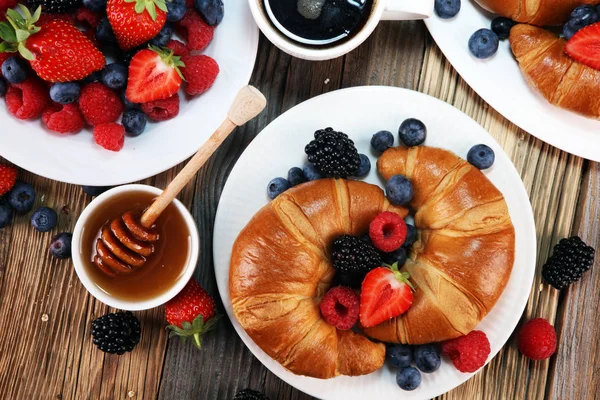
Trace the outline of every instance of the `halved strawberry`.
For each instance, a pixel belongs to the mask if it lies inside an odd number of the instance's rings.
[[[128,83],[126,91],[126,96],[128,100],[134,103],[145,103],[157,100],[169,98],[177,92],[181,85],[183,76],[179,68],[185,66],[178,56],[174,56],[173,50],[157,48],[149,45],[149,49],[145,49],[138,52],[132,59],[129,68],[129,72]]]
[[[580,30],[565,44],[565,52],[576,61],[594,69],[600,70],[600,23],[595,23]]]
[[[396,263],[390,267],[379,267],[372,270],[366,275],[362,283],[360,302],[360,322],[363,327],[372,327],[402,314],[408,310],[412,303],[413,299],[413,292],[414,288],[409,280],[410,274],[407,272],[400,272]]]

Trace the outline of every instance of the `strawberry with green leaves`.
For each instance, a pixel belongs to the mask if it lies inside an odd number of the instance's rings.
[[[118,42],[120,47],[125,50],[130,50],[145,43],[156,36],[161,30],[166,23],[167,8],[165,0],[109,0],[107,4],[107,16]]]
[[[31,64],[32,68],[40,78],[50,82],[68,82],[83,79],[92,73],[103,69],[105,65],[105,57],[84,34],[71,23],[61,20],[53,20],[36,26],[41,14],[41,6],[32,15],[26,7],[20,4],[19,7],[22,14],[12,9],[7,11],[7,22],[0,22],[0,52],[18,53]]]

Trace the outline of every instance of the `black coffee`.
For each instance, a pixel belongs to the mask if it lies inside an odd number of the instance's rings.
[[[264,0],[266,9],[271,11],[270,18],[276,20],[285,29],[298,37],[297,41],[314,45],[329,45],[347,39],[358,32],[366,22],[371,12],[373,0]]]

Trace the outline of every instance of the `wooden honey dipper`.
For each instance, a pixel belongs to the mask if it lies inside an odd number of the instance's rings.
[[[240,90],[228,112],[227,117],[202,147],[198,151],[183,169],[144,213],[139,219],[133,212],[128,212],[123,215],[112,220],[103,226],[99,237],[96,242],[96,254],[93,262],[105,273],[112,276],[119,274],[127,274],[144,265],[147,257],[151,256],[154,251],[154,243],[160,239],[154,224],[161,214],[235,128],[243,125],[258,115],[266,107],[266,100],[262,93],[252,86],[246,86]]]

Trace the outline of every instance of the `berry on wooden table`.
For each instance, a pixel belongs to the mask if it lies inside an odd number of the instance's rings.
[[[2,196],[11,190],[14,186],[17,180],[18,171],[15,167],[8,165],[0,165],[0,196]]]
[[[122,125],[115,123],[107,123],[95,126],[93,134],[95,142],[99,145],[108,150],[118,152],[123,148],[124,143],[125,129]]]
[[[492,30],[483,28],[478,30],[471,36],[469,40],[468,45],[470,51],[473,56],[479,59],[486,59],[492,56],[497,52],[499,45],[499,39],[497,35]]]
[[[214,83],[220,71],[219,65],[217,63],[213,58],[205,55],[188,55],[182,56],[181,60],[185,66],[182,70],[183,75],[186,81],[184,87],[186,94],[193,96],[201,94],[207,91]]]
[[[554,327],[548,323],[549,322],[542,318],[535,318],[524,324],[519,333],[518,340],[518,346],[522,354],[533,360],[541,360],[546,359],[553,355],[556,349],[557,342],[556,333]]]
[[[267,396],[260,392],[255,390],[249,389],[244,389],[240,391],[234,396],[233,400],[270,400]]]
[[[353,290],[347,287],[339,286],[330,289],[322,298],[319,306],[321,314],[326,322],[340,330],[349,330],[358,322],[359,316],[359,297]]]
[[[48,207],[41,207],[34,211],[31,218],[31,224],[33,228],[40,232],[47,232],[55,228],[58,220],[58,216],[56,212],[52,209]]]
[[[11,223],[14,212],[12,208],[8,203],[3,197],[0,197],[0,229],[1,229],[7,226]]]
[[[198,13],[191,9],[188,9],[184,16],[176,25],[176,31],[184,40],[187,44],[188,49],[191,51],[202,51],[209,45],[213,38],[214,34],[214,28],[206,23]]]
[[[558,290],[566,288],[572,283],[578,281],[583,275],[587,271],[591,268],[594,262],[595,254],[595,249],[587,245],[578,237],[576,236],[567,239],[564,238],[554,247],[552,255],[546,262],[542,269],[542,275],[545,281]]]
[[[474,330],[465,336],[460,337],[456,339],[449,340],[443,343],[441,348],[442,354],[449,358],[457,369],[464,373],[472,373],[484,366],[491,351],[489,340],[484,332],[478,330]]]
[[[85,127],[85,122],[78,105],[73,103],[64,105],[57,104],[53,104],[46,108],[42,115],[42,120],[48,129],[51,131],[63,134],[72,134],[80,132]]]
[[[32,208],[35,201],[36,194],[33,186],[27,183],[21,181],[17,181],[13,186],[6,196],[8,202],[14,210],[20,213],[25,213],[29,212]]]
[[[82,190],[88,195],[93,197],[98,196],[103,193],[112,188],[111,186],[84,186],[86,185],[82,186]]]
[[[140,324],[139,320],[129,311],[125,312],[109,313],[93,321],[91,329],[92,341],[98,349],[106,353],[121,355],[127,352],[131,352],[139,342],[141,333]]]
[[[150,120],[157,122],[168,120],[174,118],[178,115],[179,111],[180,101],[177,93],[172,96],[168,98],[144,103],[141,104],[142,111],[148,116]]]
[[[71,257],[72,234],[67,232],[62,232],[53,237],[50,244],[49,249],[50,253],[55,257],[59,259],[66,259]]]

